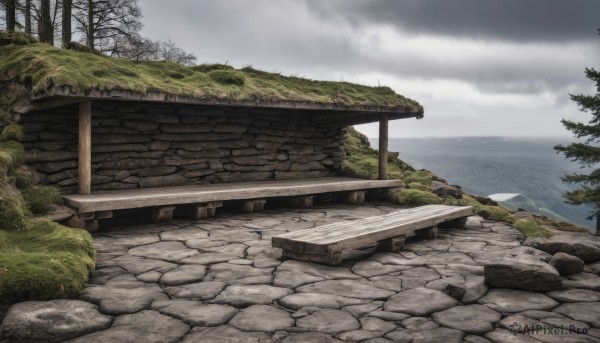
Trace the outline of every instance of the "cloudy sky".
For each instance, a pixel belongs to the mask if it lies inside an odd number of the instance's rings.
[[[595,93],[594,85],[583,75],[585,67],[600,67],[600,40],[597,29],[600,25],[600,1],[586,0],[345,0],[181,0],[169,2],[158,0],[139,0],[144,16],[144,35],[156,40],[172,40],[184,50],[195,53],[199,62],[228,63],[236,67],[251,65],[256,68],[315,79],[355,82],[370,85],[388,85],[400,94],[418,100],[425,107],[425,118],[398,120],[390,124],[390,137],[471,136],[571,137],[560,123],[561,118],[589,120],[569,99],[569,93]],[[378,136],[376,123],[358,127],[372,138]]]

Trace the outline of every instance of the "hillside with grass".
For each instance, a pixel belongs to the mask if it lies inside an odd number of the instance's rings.
[[[25,166],[25,151],[20,141],[23,137],[23,130],[17,123],[18,116],[13,109],[17,106],[27,103],[29,96],[27,89],[17,84],[2,83],[0,85],[0,270],[0,304],[9,303],[33,299],[37,300],[76,297],[83,288],[95,266],[95,252],[91,235],[86,231],[65,227],[43,217],[46,212],[63,201],[56,188],[31,184],[31,174]]]

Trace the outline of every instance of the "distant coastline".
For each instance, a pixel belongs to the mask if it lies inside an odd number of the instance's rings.
[[[416,168],[430,170],[451,183],[459,185],[467,192],[486,196],[499,193],[517,193],[522,195],[531,209],[537,209],[539,214],[564,218],[577,224],[592,228],[594,222],[585,220],[591,211],[591,206],[576,206],[565,203],[561,193],[573,187],[562,182],[560,177],[567,173],[583,171],[578,165],[555,153],[553,145],[573,141],[565,137],[543,138],[496,137],[454,137],[450,138],[389,138],[389,150],[398,152],[401,159]],[[375,149],[378,145],[378,138],[371,138],[370,142]]]

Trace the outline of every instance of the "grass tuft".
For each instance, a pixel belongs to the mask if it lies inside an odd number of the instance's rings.
[[[431,191],[431,187],[430,187],[418,182],[411,182],[406,186],[410,189],[415,189],[423,191],[427,191],[427,192]]]
[[[24,136],[24,132],[23,128],[19,125],[14,124],[10,124],[10,125],[5,126],[1,135],[0,136],[0,140],[3,141],[22,141]]]
[[[514,222],[513,226],[524,234],[525,237],[540,237],[547,238],[553,236],[553,233],[536,222],[536,220],[523,218],[524,219],[518,219]]]
[[[232,70],[215,70],[208,73],[211,78],[215,81],[221,84],[230,85],[243,86],[245,83],[245,79],[244,74],[238,71]]]
[[[414,206],[418,206],[434,204],[440,204],[441,200],[438,196],[430,192],[416,189],[402,189],[396,193],[393,200],[401,205]]]
[[[25,199],[29,206],[30,211],[35,214],[41,214],[46,213],[50,209],[52,205],[60,205],[63,203],[62,198],[57,187],[49,186],[35,185],[28,188],[23,194]]]

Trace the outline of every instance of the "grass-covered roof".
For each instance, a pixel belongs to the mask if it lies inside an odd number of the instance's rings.
[[[259,71],[250,67],[239,69],[220,64],[206,64],[189,67],[166,61],[157,62],[153,61],[136,62],[93,53],[62,49],[24,39],[8,40],[0,41],[12,43],[0,47],[0,77],[4,79],[19,80],[31,88],[33,99],[57,94],[52,89],[62,88],[62,95],[110,94],[110,91],[117,91],[144,96],[150,93],[159,93],[209,103],[222,100],[234,105],[237,101],[241,104],[255,103],[272,104],[282,103],[289,104],[309,104],[331,109],[351,110],[366,109],[390,112],[422,114],[423,109],[417,102],[397,94],[390,87],[373,87],[343,82],[316,81],[303,78]]]

